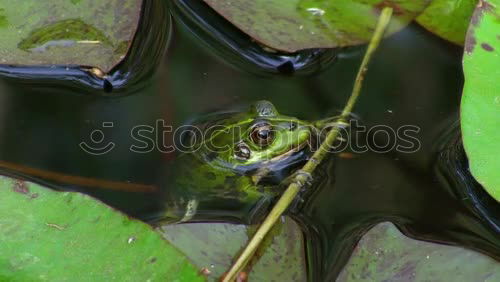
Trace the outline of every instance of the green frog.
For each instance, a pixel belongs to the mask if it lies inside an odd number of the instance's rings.
[[[168,189],[166,213],[167,222],[207,221],[228,221],[244,223],[253,223],[267,212],[270,204],[286,187],[285,183],[305,164],[318,144],[319,133],[318,124],[279,114],[273,104],[267,101],[259,101],[252,105],[247,111],[227,113],[216,113],[204,118],[182,136],[182,144],[189,144],[190,150],[178,155],[172,170],[173,186]]]

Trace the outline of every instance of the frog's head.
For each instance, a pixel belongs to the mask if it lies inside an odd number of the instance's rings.
[[[192,145],[193,150],[178,157],[175,164],[175,187],[169,191],[169,213],[179,220],[182,213],[182,221],[224,219],[248,222],[250,217],[254,218],[256,213],[262,212],[262,205],[269,202],[283,191],[283,181],[303,165],[311,154],[311,141],[317,137],[316,129],[311,123],[292,117],[281,115],[269,101],[259,101],[243,112],[213,114],[197,126],[198,134],[187,134],[182,143]]]
[[[210,124],[206,131],[205,138],[203,142],[204,147],[198,154],[203,157],[215,167],[232,169],[244,173],[284,160],[308,146],[312,135],[313,128],[310,123],[288,116],[280,115],[272,104],[267,101],[259,101],[251,106],[249,111],[235,115],[231,118],[220,120],[214,124]]]

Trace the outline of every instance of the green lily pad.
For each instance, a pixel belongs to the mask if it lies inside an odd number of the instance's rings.
[[[478,0],[434,0],[422,14],[416,18],[417,22],[428,30],[445,39],[460,45],[464,44],[465,37],[471,16]]]
[[[182,253],[173,247],[148,225],[128,218],[86,195],[70,192],[56,192],[32,183],[0,177],[0,281],[203,281],[197,270]]]
[[[347,264],[336,281],[468,281],[500,281],[500,265],[497,261],[478,253],[458,247],[443,245],[416,240],[406,237],[392,223],[380,223],[363,236]]]
[[[461,123],[464,145],[469,161],[471,172],[476,179],[496,200],[500,202],[500,178],[497,174],[500,170],[500,133],[498,125],[500,124],[500,85],[498,81],[500,73],[500,0],[479,1],[472,19],[467,35],[463,63],[465,82],[461,104]]]
[[[209,280],[216,281],[228,270],[236,254],[243,249],[255,228],[241,225],[218,223],[195,223],[191,224],[167,225],[160,229],[171,243],[187,254],[190,259],[201,269],[205,269]],[[249,281],[306,281],[306,263],[304,253],[303,235],[298,225],[289,218],[285,218],[283,222],[274,227],[272,233],[274,237],[265,241],[250,264]]]
[[[396,1],[392,0],[291,0],[284,1],[280,0],[234,0],[228,1],[204,0],[216,11],[244,32],[261,43],[277,50],[288,52],[311,48],[329,48],[355,45],[368,42],[372,35],[382,8],[388,6],[394,8],[394,16],[388,29],[387,35],[400,30],[421,13],[429,5],[429,0]]]
[[[136,32],[141,12],[142,0],[111,0],[107,1],[89,0],[55,0],[49,1],[27,0],[20,1],[12,0],[0,0],[0,55],[0,64],[9,65],[76,65],[100,68],[103,72],[108,72],[124,58]]]

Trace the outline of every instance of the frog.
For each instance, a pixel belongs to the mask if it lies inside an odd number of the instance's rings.
[[[263,100],[251,104],[246,110],[233,112],[218,112],[197,120],[187,134],[181,138],[183,144],[190,144],[191,149],[180,153],[175,159],[171,175],[171,184],[166,194],[166,205],[162,223],[180,222],[221,221],[248,224],[254,223],[263,217],[276,199],[284,190],[286,185],[310,158],[317,147],[320,134],[319,122],[311,122],[280,114],[271,102]]]

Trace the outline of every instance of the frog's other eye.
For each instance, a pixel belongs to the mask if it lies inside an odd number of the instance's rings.
[[[271,125],[267,123],[262,123],[255,125],[250,134],[250,139],[257,145],[261,147],[267,146],[268,145],[272,142],[274,138],[274,134],[273,129]]]
[[[249,147],[245,144],[243,143],[240,143],[236,144],[234,153],[236,158],[243,160],[247,160],[249,159],[251,155],[251,151]]]

